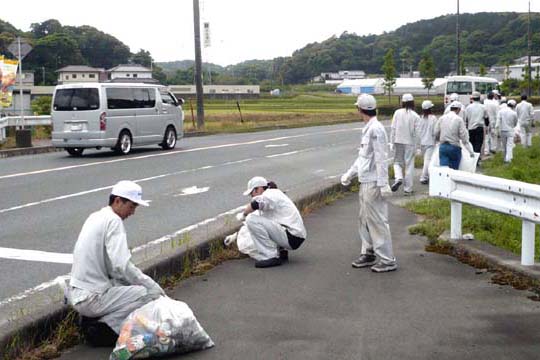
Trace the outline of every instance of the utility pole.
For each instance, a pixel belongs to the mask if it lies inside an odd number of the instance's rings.
[[[42,84],[44,87],[45,83],[45,68],[46,67],[42,66]]]
[[[201,55],[200,32],[200,23],[199,4],[199,0],[193,0],[194,26],[195,50],[195,77],[197,100],[197,127],[199,130],[203,130],[205,125],[204,122],[204,112],[203,95],[202,72],[202,59]]]
[[[461,63],[460,42],[460,34],[459,17],[460,13],[459,6],[459,0],[457,0],[457,7],[456,28],[456,38],[457,46],[456,67],[456,75],[461,75]]]
[[[530,4],[530,0],[529,0],[528,7],[528,89],[527,94],[530,98],[531,94],[532,87],[531,58],[531,42],[532,44],[531,35],[531,15]]]

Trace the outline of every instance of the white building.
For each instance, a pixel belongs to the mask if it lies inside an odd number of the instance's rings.
[[[123,64],[112,68],[107,71],[109,75],[109,80],[112,82],[127,82],[125,81],[133,82],[148,82],[157,83],[157,80],[152,78],[152,70],[141,65],[135,64]]]
[[[371,79],[346,80],[336,87],[336,92],[356,95],[363,93],[372,94],[384,94],[384,78],[369,78]],[[410,93],[414,95],[427,95],[427,89],[425,88],[421,78],[396,78],[396,82],[391,94],[402,95],[406,93]],[[430,90],[430,94],[435,95],[435,94],[442,95],[444,94],[445,87],[447,80],[443,78],[436,78],[432,89]]]
[[[57,70],[58,76],[57,80],[58,84],[80,83],[83,82],[98,82],[102,81],[106,79],[106,74],[104,69],[100,68],[95,68],[87,66],[79,65],[70,65]]]
[[[513,79],[523,80],[525,75],[527,64],[514,64],[516,65],[511,65],[508,67],[507,74],[508,78]],[[533,79],[535,78],[536,74],[540,69],[540,62],[535,62],[531,63],[531,73]]]

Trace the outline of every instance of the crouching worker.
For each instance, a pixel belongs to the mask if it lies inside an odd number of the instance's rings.
[[[242,194],[251,196],[252,200],[246,207],[243,213],[238,214],[239,221],[245,219],[245,224],[262,259],[255,262],[255,267],[262,268],[278,266],[288,259],[288,250],[297,250],[306,239],[307,233],[301,215],[293,202],[273,183],[268,183],[264,177],[256,176],[249,180],[246,191]]]
[[[109,198],[109,205],[90,215],[84,223],[75,246],[73,256],[73,263],[67,296],[68,303],[81,315],[81,324],[83,335],[90,344],[100,346],[113,345],[121,328],[121,324],[131,312],[164,294],[163,290],[153,279],[146,275],[131,262],[131,255],[128,245],[123,220],[134,214],[138,205],[147,206],[149,202],[142,200],[142,188],[132,181],[120,181],[113,188]]]
[[[388,172],[387,155],[388,141],[386,132],[382,124],[376,118],[376,99],[372,96],[364,93],[358,97],[356,104],[361,118],[366,124],[362,131],[361,141],[357,160],[341,178],[342,185],[347,186],[356,175],[360,184],[359,191],[359,235],[361,242],[361,250],[359,258],[352,262],[353,268],[361,268],[370,267],[373,272],[379,273],[397,270],[396,260],[393,253],[392,242],[389,224],[387,203],[384,197],[392,193],[388,183]]]

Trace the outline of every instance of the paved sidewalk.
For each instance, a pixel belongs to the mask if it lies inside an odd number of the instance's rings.
[[[189,279],[169,293],[172,297],[187,302],[216,344],[213,349],[171,358],[179,359],[538,359],[540,350],[540,303],[527,299],[528,292],[522,292],[489,283],[490,274],[476,274],[475,269],[460,263],[451,257],[425,252],[423,239],[408,234],[406,227],[416,222],[415,215],[395,206],[390,206],[390,220],[399,269],[394,273],[376,274],[367,269],[354,269],[349,264],[358,254],[360,248],[356,233],[357,194],[350,194],[343,200],[322,208],[307,216],[308,241],[297,252],[290,252],[290,262],[281,267],[255,270],[251,259],[231,261],[219,266],[204,276]],[[95,349],[82,345],[67,351],[60,359],[107,359],[112,349]]]

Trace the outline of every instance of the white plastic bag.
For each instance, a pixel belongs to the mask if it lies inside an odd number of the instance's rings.
[[[461,147],[462,156],[460,161],[459,170],[474,173],[476,172],[476,165],[478,161],[480,154],[478,153],[474,153],[474,157],[470,158],[470,153],[463,147]],[[440,167],[439,148],[439,143],[435,148],[433,153],[429,167]]]
[[[113,360],[142,359],[156,356],[163,356],[169,354],[179,354],[197,350],[201,350],[213,347],[214,343],[196,319],[188,305],[183,302],[174,300],[168,297],[163,296],[151,302],[132,312],[123,323],[115,348],[108,359]]]
[[[243,225],[239,230],[237,236],[237,240],[236,238],[238,248],[240,252],[247,255],[256,260],[264,260],[265,258],[260,254],[255,245],[247,227],[247,226]]]

